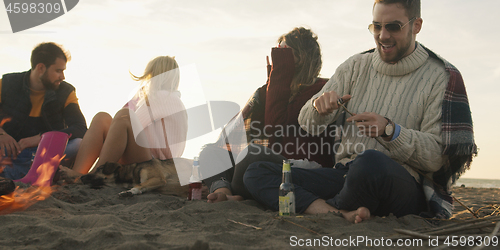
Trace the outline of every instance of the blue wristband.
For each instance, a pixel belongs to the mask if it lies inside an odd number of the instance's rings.
[[[395,127],[395,131],[391,140],[392,141],[396,139],[397,139],[397,138],[399,135],[401,131],[401,126],[397,124],[394,123]]]

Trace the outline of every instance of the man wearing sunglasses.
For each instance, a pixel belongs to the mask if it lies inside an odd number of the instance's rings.
[[[303,129],[312,134],[322,133],[327,124],[343,119],[341,143],[336,153],[336,166],[328,172],[322,169],[318,170],[292,169],[292,179],[295,185],[296,209],[299,213],[316,213],[339,212],[351,222],[360,222],[374,216],[418,214],[441,218],[449,218],[453,210],[449,187],[469,165],[477,151],[472,132],[472,120],[462,77],[456,68],[416,41],[416,36],[421,30],[423,21],[420,15],[420,0],[375,0],[373,8],[373,21],[368,30],[373,34],[376,48],[353,56],[343,63],[325,86],[302,109],[298,119]],[[244,180],[247,188],[257,200],[273,209],[278,209],[278,187],[280,183],[280,166],[262,162],[252,164],[245,174]],[[347,169],[343,185],[338,191],[338,177]]]

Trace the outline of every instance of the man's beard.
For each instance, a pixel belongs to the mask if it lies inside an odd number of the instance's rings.
[[[44,73],[40,79],[43,85],[46,90],[55,90],[59,87],[54,83],[56,82],[50,82],[50,80],[48,78],[46,73]]]
[[[414,29],[410,29],[407,36],[407,42],[401,50],[397,52],[396,59],[397,61],[395,62],[399,62],[402,59],[407,56],[406,54],[408,50],[412,47],[412,39],[411,41],[412,34],[412,30]],[[413,43],[413,46],[415,46],[415,43]]]
[[[415,46],[415,43],[412,43],[412,39],[413,29],[412,27],[408,32],[406,39],[406,43],[401,47],[397,50],[393,58],[382,58],[383,62],[394,64],[392,63],[397,63],[401,60],[407,56],[409,56],[405,54],[410,50],[411,46]],[[377,46],[377,49],[379,53],[379,55],[383,55],[382,48],[381,48]]]

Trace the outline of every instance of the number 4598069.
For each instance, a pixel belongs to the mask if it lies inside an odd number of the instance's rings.
[[[9,3],[6,9],[7,13],[12,14],[10,13],[19,14],[21,13],[25,14],[32,13],[30,14],[41,13],[57,13],[61,12],[61,4],[59,3],[53,3],[55,4],[49,3]]]

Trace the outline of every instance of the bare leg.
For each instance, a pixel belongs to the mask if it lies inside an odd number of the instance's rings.
[[[145,148],[138,146],[135,140],[132,129],[128,109],[123,109],[118,111],[113,119],[109,114],[101,112],[95,115],[92,121],[89,129],[86,133],[83,139],[75,161],[74,169],[70,169],[61,165],[59,169],[63,172],[62,177],[66,182],[71,183],[80,176],[88,173],[97,159],[96,167],[108,162],[119,162],[123,164],[128,164],[146,161],[152,158],[151,153],[149,148]]]
[[[103,112],[98,112],[93,118],[91,124],[82,141],[78,152],[76,157],[74,166],[73,170],[81,174],[87,174],[100,154],[102,148],[112,121],[112,117],[107,113]]]
[[[361,207],[353,211],[339,210],[331,206],[321,199],[318,199],[311,203],[304,213],[307,214],[315,214],[332,212],[335,213],[341,213],[345,219],[353,223],[359,223],[366,220],[370,219],[371,215],[369,210],[365,207]]]
[[[152,159],[150,148],[145,148],[138,145],[135,140],[131,125],[129,113],[129,109],[123,109],[118,111],[112,121],[106,138],[102,147],[96,166],[100,166],[107,162],[119,162],[123,164],[128,164],[146,161]]]
[[[243,200],[243,197],[239,195],[232,195],[231,191],[227,188],[221,188],[217,189],[212,193],[207,196],[207,202],[209,203],[213,203],[225,201],[230,200],[240,201]]]

